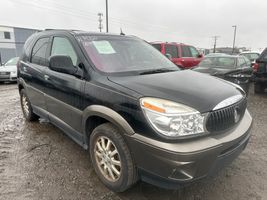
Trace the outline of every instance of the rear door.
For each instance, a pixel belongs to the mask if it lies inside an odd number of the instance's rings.
[[[167,54],[171,55],[171,61],[178,66],[180,65],[179,57],[178,53],[178,49],[176,45],[174,44],[166,44],[165,47],[165,55]]]
[[[81,124],[82,120],[82,99],[83,101],[82,92],[84,89],[85,82],[83,79],[76,76],[51,70],[50,68],[47,68],[46,73],[46,101],[49,113],[49,119],[67,132],[68,133],[75,133],[70,135],[74,140],[78,141],[82,141],[82,128]],[[74,66],[78,67],[79,63],[79,58],[73,41],[68,37],[64,35],[59,35],[53,37],[51,45],[50,56],[57,55],[66,55],[71,57]]]
[[[46,107],[44,95],[45,89],[45,82],[44,73],[46,69],[48,66],[48,49],[49,41],[50,37],[41,37],[35,41],[32,49],[30,54],[30,59],[26,61],[20,61],[20,77],[25,81],[26,85],[26,92],[29,98],[35,113],[43,117],[47,117]]]
[[[191,52],[189,46],[183,45],[181,45],[181,49],[182,57],[180,61],[183,67],[186,68],[190,68],[194,66],[194,64]]]
[[[199,64],[203,58],[201,57],[200,56],[200,55],[198,51],[195,47],[191,46],[189,46],[190,51],[192,56],[192,60],[193,66],[195,66]]]

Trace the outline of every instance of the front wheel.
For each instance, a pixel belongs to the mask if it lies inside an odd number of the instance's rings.
[[[95,128],[92,133],[90,137],[90,154],[93,165],[95,170],[97,174],[100,179],[107,187],[115,192],[122,192],[126,190],[135,183],[137,179],[136,174],[136,170],[129,150],[126,144],[119,131],[115,126],[110,123],[105,123]]]
[[[24,89],[23,88],[20,92],[20,98],[21,106],[23,113],[24,116],[27,121],[34,121],[38,119],[38,116],[34,113],[33,112],[32,107],[30,103],[29,99]]]

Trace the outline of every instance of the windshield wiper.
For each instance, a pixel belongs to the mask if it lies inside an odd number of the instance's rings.
[[[138,74],[143,75],[147,74],[162,73],[167,72],[178,71],[178,70],[166,68],[158,68],[160,69],[156,69],[144,71]]]

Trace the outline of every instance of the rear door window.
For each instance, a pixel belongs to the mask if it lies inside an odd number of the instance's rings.
[[[181,46],[182,52],[182,57],[192,57],[191,51],[190,50],[188,46]]]
[[[46,57],[46,53],[48,45],[49,39],[49,37],[44,37],[46,38],[40,38],[35,44],[32,50],[31,61],[33,63],[44,66],[48,66],[48,59]]]
[[[168,43],[165,47],[165,54],[169,54],[173,57],[171,58],[177,58],[178,56],[178,50],[176,45],[170,45]]]
[[[161,52],[161,44],[152,44],[152,46]]]

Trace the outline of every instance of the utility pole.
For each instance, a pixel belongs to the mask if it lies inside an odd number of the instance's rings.
[[[98,20],[99,24],[99,29],[101,33],[103,28],[102,22],[103,20],[102,19],[103,13],[98,13],[98,18],[99,16]]]
[[[221,36],[212,36],[213,39],[214,37],[214,44],[213,53],[216,53],[216,49],[217,39]]]
[[[237,25],[233,25],[232,27],[234,28],[234,33],[233,46],[232,54],[234,54],[235,44],[236,37],[236,33]]]
[[[108,34],[108,0],[106,0],[106,31]]]

